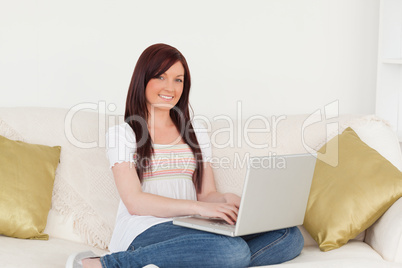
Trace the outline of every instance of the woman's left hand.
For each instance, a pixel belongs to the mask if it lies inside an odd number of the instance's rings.
[[[226,201],[226,203],[232,204],[238,208],[240,207],[240,204],[241,198],[235,194],[231,193],[227,193],[223,194],[223,196]]]

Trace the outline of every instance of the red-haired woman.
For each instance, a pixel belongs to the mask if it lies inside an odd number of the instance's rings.
[[[68,263],[72,267],[134,267],[142,267],[149,264],[155,264],[162,268],[169,267],[228,267],[232,268],[273,264],[287,261],[299,255],[303,246],[303,238],[297,227],[240,237],[229,237],[177,226],[172,224],[172,217],[197,214],[208,217],[218,217],[233,225],[236,221],[240,200],[237,195],[230,193],[219,193],[216,189],[212,169],[208,160],[212,157],[207,134],[191,120],[189,109],[189,95],[191,82],[189,69],[185,58],[177,49],[165,44],[156,44],[147,48],[140,57],[134,70],[126,101],[125,123],[110,128],[107,134],[108,142],[107,153],[120,197],[120,202],[114,231],[109,247],[112,254],[93,258],[85,253],[70,256]]]

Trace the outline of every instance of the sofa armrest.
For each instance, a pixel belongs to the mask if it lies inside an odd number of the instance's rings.
[[[402,263],[402,198],[399,198],[382,216],[382,217],[367,230],[365,241],[368,244],[380,254],[385,260],[400,263]]]

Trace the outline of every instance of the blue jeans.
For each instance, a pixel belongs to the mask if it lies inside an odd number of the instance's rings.
[[[138,267],[142,267],[149,264],[154,264],[162,268],[196,267],[209,268],[217,267],[222,268],[226,267],[230,268],[254,266],[258,266],[281,263],[292,259],[299,255],[304,245],[304,240],[301,233],[297,227],[288,228],[279,230],[239,237],[230,237],[187,228],[174,225],[170,222],[166,222],[151,227],[134,239],[127,251],[114,253],[101,258],[102,267],[106,268],[119,267],[130,267],[134,268]]]

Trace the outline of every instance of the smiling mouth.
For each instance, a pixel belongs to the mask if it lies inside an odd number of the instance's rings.
[[[166,100],[172,100],[173,98],[173,96],[169,96],[158,94],[158,96]]]

